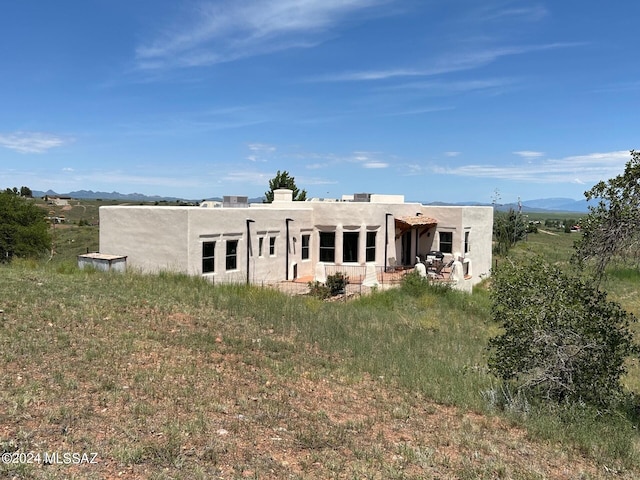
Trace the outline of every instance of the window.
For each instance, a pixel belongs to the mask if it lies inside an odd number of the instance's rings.
[[[237,269],[237,252],[238,240],[228,240],[226,243],[226,270],[233,270]]]
[[[453,232],[439,232],[440,250],[443,253],[452,253],[453,239]]]
[[[376,258],[376,232],[367,232],[366,241],[366,262],[375,262]]]
[[[344,232],[343,235],[343,262],[358,262],[358,252],[359,232]]]
[[[335,262],[335,232],[320,232],[319,259],[322,262]]]
[[[258,250],[259,250],[258,255],[260,257],[264,256],[263,255],[264,237],[259,237],[259,241]]]
[[[306,234],[307,235],[302,235],[302,239],[301,256],[302,260],[306,260],[310,258],[310,235]]]
[[[202,247],[202,273],[213,273],[215,270],[215,242],[203,242]]]
[[[470,245],[469,240],[470,232],[468,231],[465,232],[464,241],[464,252],[465,254],[469,252],[470,250]]]
[[[276,237],[270,237],[269,240],[269,252],[270,256],[275,256],[275,249]]]

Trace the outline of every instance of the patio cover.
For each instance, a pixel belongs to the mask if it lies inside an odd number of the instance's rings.
[[[421,215],[415,216],[401,216],[395,217],[395,224],[401,231],[405,231],[414,228],[426,227],[429,228],[437,225],[437,220],[433,218]]]

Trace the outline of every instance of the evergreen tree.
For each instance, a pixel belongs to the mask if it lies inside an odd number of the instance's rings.
[[[295,183],[295,178],[289,175],[290,174],[286,171],[281,172],[279,169],[275,177],[269,181],[269,191],[265,192],[265,203],[272,203],[274,198],[274,190],[282,188],[293,190],[293,201],[302,201],[306,200],[306,190],[299,190]]]

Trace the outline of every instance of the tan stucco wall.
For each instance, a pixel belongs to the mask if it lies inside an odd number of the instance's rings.
[[[100,252],[105,254],[124,255],[128,256],[128,267],[146,272],[154,272],[165,270],[188,273],[188,252],[185,247],[188,241],[188,219],[186,210],[178,207],[126,206],[100,207]]]
[[[249,246],[249,280],[253,283],[268,283],[285,279],[287,271],[286,238],[286,219],[290,218],[289,280],[293,278],[293,265],[297,266],[297,277],[313,276],[319,259],[319,231],[330,231],[336,233],[335,263],[341,265],[343,260],[342,237],[343,232],[358,232],[358,264],[365,265],[367,232],[376,232],[375,265],[385,266],[385,219],[388,223],[387,263],[391,257],[400,263],[402,242],[392,217],[421,214],[438,220],[438,227],[419,231],[418,250],[422,255],[430,250],[439,248],[437,231],[451,231],[453,235],[454,252],[464,253],[464,231],[470,231],[471,251],[467,254],[473,262],[473,284],[480,280],[480,275],[488,275],[491,266],[492,207],[440,207],[424,206],[416,203],[316,202],[279,202],[275,204],[259,204],[246,208],[227,208],[124,206],[100,207],[100,249],[102,253],[128,256],[128,267],[147,272],[170,270],[196,275],[202,274],[202,243],[215,241],[215,273],[205,274],[215,282],[247,281],[246,260]],[[226,243],[233,240],[238,240],[236,270],[226,271]],[[302,260],[302,234],[310,235],[310,259]],[[269,237],[276,237],[274,256],[269,254]],[[263,256],[259,256],[258,237],[264,237]],[[247,244],[247,219],[254,220],[249,224],[251,244]],[[413,238],[410,259],[414,259],[415,241]]]

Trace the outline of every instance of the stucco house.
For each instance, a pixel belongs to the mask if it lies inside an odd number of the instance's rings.
[[[459,273],[455,286],[466,291],[490,273],[491,266],[493,211],[492,207],[458,206],[429,206],[418,203],[407,203],[402,195],[359,194],[347,197],[348,201],[315,199],[303,202],[293,201],[291,189],[275,190],[274,201],[270,204],[248,204],[245,197],[226,197],[223,203],[204,203],[198,207],[140,206],[104,206],[100,208],[100,250],[102,254],[126,256],[129,267],[145,272],[167,270],[206,277],[216,282],[272,283],[304,277],[322,280],[328,267],[359,268],[380,272],[394,266],[411,267],[431,251],[439,251],[455,261]]]

